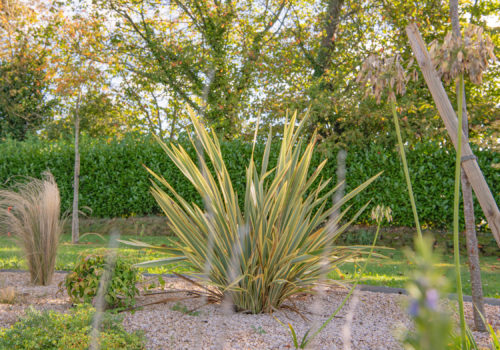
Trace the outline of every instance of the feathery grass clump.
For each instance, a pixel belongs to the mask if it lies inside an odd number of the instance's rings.
[[[32,179],[28,182],[16,185],[15,190],[0,190],[0,229],[1,233],[11,235],[18,240],[23,249],[31,277],[31,282],[38,285],[47,285],[51,283],[53,276],[59,238],[62,232],[63,222],[60,217],[60,196],[58,187],[51,173],[45,173],[43,179]]]

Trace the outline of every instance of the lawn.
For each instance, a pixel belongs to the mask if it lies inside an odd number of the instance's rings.
[[[393,287],[404,287],[407,279],[405,274],[411,266],[401,251],[380,249],[380,252],[387,258],[377,258],[370,261],[362,278],[362,284],[381,285]],[[71,245],[71,235],[64,234],[59,249],[56,264],[56,270],[68,270],[72,268],[79,254],[86,254],[102,252],[108,245],[108,236],[85,236],[78,245]],[[485,296],[489,297],[500,298],[500,260],[496,257],[481,257],[481,271]],[[11,238],[4,236],[0,236],[0,269],[27,269],[21,251]],[[133,263],[164,257],[163,253],[147,249],[138,250],[120,243],[119,248],[119,254],[126,259]],[[339,272],[330,273],[331,278],[347,280],[365,259],[356,259],[356,260],[344,263],[340,268]],[[123,236],[122,239],[137,239],[148,243],[158,245],[169,244],[176,238],[161,236]],[[158,273],[187,272],[189,268],[181,263],[167,267],[158,267],[146,269],[150,273]],[[464,294],[470,295],[470,288],[468,267],[464,264],[467,260],[466,256],[461,256]],[[444,255],[442,266],[446,271],[449,278],[453,279],[452,263],[453,259],[452,255]]]

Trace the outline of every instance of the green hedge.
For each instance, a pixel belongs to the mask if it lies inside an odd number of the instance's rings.
[[[87,139],[82,140],[81,151],[80,205],[90,207],[94,217],[119,217],[153,215],[161,213],[149,191],[150,177],[144,168],[143,164],[165,177],[182,196],[190,201],[202,202],[194,189],[169,160],[158,144],[152,138],[128,136],[124,139],[108,141]],[[408,148],[407,155],[417,203],[422,223],[430,227],[445,228],[452,224],[454,160],[454,151],[448,147],[442,147],[434,143],[420,143]],[[362,149],[350,149],[347,158],[347,190],[351,189],[383,169],[384,175],[351,202],[358,208],[373,197],[373,204],[381,203],[392,207],[395,226],[413,226],[413,218],[398,154],[395,149],[387,149],[377,145],[372,145]],[[49,142],[33,140],[24,142],[8,141],[0,143],[0,186],[8,186],[18,179],[17,175],[39,177],[42,172],[48,169],[54,174],[60,188],[64,210],[71,208],[74,153],[73,145],[68,141]],[[238,141],[221,143],[224,156],[240,200],[244,198],[245,170],[251,150],[251,145]],[[500,153],[475,148],[480,166],[497,202],[500,196],[500,171],[490,165],[500,162]],[[324,176],[335,176],[336,161],[334,156],[324,169]],[[278,150],[274,144],[270,164],[275,163]],[[478,204],[476,210],[477,222],[484,218]],[[256,159],[260,159],[263,149],[262,145],[256,148]],[[318,164],[322,157],[318,151],[314,159],[314,164]],[[360,218],[360,223],[368,221],[368,212]],[[195,154],[187,141],[183,142],[191,154]]]

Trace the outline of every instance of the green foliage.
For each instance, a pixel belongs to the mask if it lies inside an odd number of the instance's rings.
[[[35,131],[52,113],[51,109],[54,104],[53,102],[45,100],[45,91],[47,88],[47,83],[43,66],[47,63],[42,53],[40,56],[19,53],[9,61],[0,60],[0,137],[11,137],[20,140],[25,139],[26,135]]]
[[[65,132],[78,91],[93,90],[106,94],[106,98],[90,98],[91,110],[102,107],[99,112],[87,117],[81,128],[90,134],[107,135],[137,128],[163,136],[175,135],[187,125],[185,105],[204,112],[205,122],[230,139],[244,135],[251,109],[261,110],[267,126],[282,123],[283,110],[288,107],[301,111],[311,107],[310,133],[319,126],[319,133],[332,145],[361,145],[368,140],[388,141],[393,137],[387,131],[387,108],[368,101],[360,102],[362,93],[353,83],[356,71],[365,57],[376,49],[401,53],[405,61],[412,55],[403,30],[410,21],[419,22],[424,41],[429,42],[443,35],[449,26],[447,3],[436,0],[394,1],[377,0],[361,2],[354,0],[305,1],[216,1],[212,0],[160,2],[154,0],[71,2],[31,0],[29,6],[22,1],[9,1],[1,10],[0,61],[9,63],[17,53],[27,51],[34,59],[27,62],[38,68],[37,58],[47,58],[47,63],[37,70],[28,69],[45,94],[37,105],[33,103],[41,94],[29,78],[25,86],[33,95],[18,94],[22,89],[5,89],[4,97],[14,94],[15,99],[5,101],[8,106],[19,105],[19,97],[26,97],[26,112],[36,106],[41,109],[50,99],[58,100],[57,119],[39,127],[51,138]],[[411,141],[429,138],[442,138],[442,125],[423,79],[407,86],[413,92],[399,101],[401,115],[409,127],[404,138]],[[473,139],[477,139],[491,133],[499,116],[497,105],[499,94],[497,77],[500,65],[496,64],[485,73],[484,85],[467,87]],[[486,1],[461,1],[461,20],[483,25],[498,47],[500,37],[493,27],[488,27],[486,19],[496,15],[497,3]],[[86,17],[78,16],[83,11],[92,15]]]
[[[72,272],[67,275],[65,282],[68,294],[74,303],[91,303],[96,295],[99,287],[99,283],[104,273],[106,266],[106,259],[105,255],[90,255],[86,256],[82,256],[75,266]],[[139,272],[129,263],[119,258],[111,268],[112,272],[112,277],[110,281],[104,298],[108,307],[113,308],[118,307],[122,308],[131,306],[135,304],[135,297],[139,292],[136,285],[139,279]]]
[[[440,296],[445,293],[448,287],[448,283],[441,270],[437,266],[439,261],[435,254],[432,253],[432,239],[426,236],[424,240],[419,238],[415,240],[416,251],[407,251],[408,259],[414,264],[415,268],[412,272],[410,281],[406,287],[410,297],[410,303],[408,311],[415,323],[415,330],[406,334],[403,341],[405,349],[426,350],[436,349],[439,350],[449,348],[454,342],[455,338],[452,319],[439,305]]]
[[[446,228],[451,227],[453,216],[453,184],[454,150],[448,144],[442,145],[435,143],[417,143],[406,148],[406,155],[411,172],[410,176],[419,213],[420,221],[423,227]],[[347,175],[348,187],[351,182],[355,182],[362,178],[362,174],[372,172],[376,169],[385,170],[379,181],[378,181],[354,201],[358,205],[362,204],[357,202],[369,196],[373,197],[375,202],[382,202],[393,208],[393,225],[414,227],[412,209],[408,197],[408,193],[398,155],[395,149],[389,149],[373,144],[369,149],[349,152],[347,159]],[[500,161],[500,153],[474,148],[474,152],[488,184],[496,200],[500,200],[500,172],[491,165]],[[478,223],[486,219],[476,200],[475,209]]]
[[[90,207],[94,217],[123,217],[159,214],[161,210],[149,193],[149,177],[142,165],[146,163],[151,170],[164,176],[188,202],[202,203],[201,197],[170,160],[165,158],[160,146],[152,138],[129,135],[122,139],[103,140],[83,138],[81,145],[80,203],[82,207]],[[406,147],[406,154],[422,227],[443,228],[451,227],[453,215],[453,183],[454,149],[448,144],[418,142]],[[380,170],[384,171],[379,180],[351,201],[356,211],[372,197],[378,203],[384,203],[393,209],[393,226],[414,226],[412,211],[398,153],[395,147],[386,147],[372,143],[367,146],[349,149],[347,156],[347,190],[353,190],[353,184],[360,183]],[[72,143],[64,140],[53,142],[30,140],[25,142],[7,141],[0,143],[0,184],[9,186],[15,175],[39,177],[45,170],[50,169],[58,184],[61,194],[62,212],[71,209],[73,191],[72,187],[73,175],[68,169],[72,169],[74,153]],[[221,143],[221,150],[241,207],[245,191],[245,175],[252,147],[250,143],[234,140]],[[488,184],[497,202],[500,201],[500,171],[490,165],[500,162],[500,153],[474,147],[474,152]],[[326,177],[335,177],[337,155],[333,152],[322,171]],[[278,143],[273,143],[270,154],[269,168],[276,166],[278,150]],[[259,141],[255,148],[255,162],[259,167],[265,146]],[[310,169],[315,168],[324,157],[319,153],[314,153]],[[179,140],[190,156],[196,156],[193,148],[187,141]],[[478,223],[486,219],[476,201],[475,211]],[[363,214],[356,223],[369,223],[368,214]]]
[[[66,314],[53,311],[39,311],[33,308],[28,309],[25,316],[10,328],[0,329],[0,348],[16,350],[44,350],[89,349],[91,326],[95,310],[87,306],[80,306]],[[98,343],[101,349],[114,349],[141,350],[145,348],[143,335],[139,332],[129,333],[125,331],[118,316],[105,313],[99,334]]]
[[[254,331],[256,333],[262,335],[268,333],[261,327],[263,326],[256,327],[253,325],[251,325],[251,327]]]
[[[115,103],[111,100],[109,95],[99,91],[90,90],[83,95],[79,104],[78,113],[80,120],[80,133],[89,137],[110,137],[114,135],[122,135],[128,131],[133,130],[135,123],[131,116],[126,113],[119,104]],[[56,140],[62,138],[72,139],[74,136],[74,116],[76,112],[76,107],[71,107],[68,111],[63,113],[65,117],[53,120],[45,124],[45,128],[42,132],[42,136],[50,140]]]
[[[189,106],[198,112],[204,111],[205,121],[218,132],[229,138],[239,135],[244,120],[241,116],[241,111],[248,107],[256,89],[259,72],[265,71],[264,65],[268,59],[272,59],[272,45],[278,41],[282,25],[278,25],[290,10],[291,2],[272,1],[260,6],[251,1],[221,1],[206,0],[195,2],[179,0],[167,4],[149,0],[140,3],[121,1],[112,2],[100,0],[94,2],[89,11],[93,13],[103,8],[109,9],[108,15],[117,25],[108,28],[107,39],[112,42],[113,52],[107,52],[108,45],[103,46],[102,51],[114,56],[116,62],[112,66],[135,85],[142,85],[142,92],[153,91],[165,91],[167,100],[175,100]],[[176,13],[176,20],[163,19],[161,13]],[[170,113],[177,114],[175,107]]]
[[[410,273],[410,279],[406,287],[410,298],[408,312],[414,322],[414,329],[405,331],[401,339],[405,350],[450,350],[461,349],[466,350],[479,348],[470,329],[465,324],[465,329],[457,332],[458,328],[454,318],[450,311],[444,308],[440,300],[449,290],[450,284],[444,274],[439,257],[433,250],[433,239],[426,235],[423,239],[415,238],[415,251],[407,249],[405,254],[414,267]],[[491,337],[493,347],[499,343],[494,330],[483,318]]]
[[[173,233],[178,237],[180,242],[172,250],[174,257],[138,264],[142,266],[173,263],[184,260],[215,288],[208,291],[215,300],[229,300],[237,310],[245,310],[253,313],[272,312],[291,296],[304,292],[309,292],[313,285],[340,262],[353,254],[349,249],[333,247],[336,237],[344,231],[352,221],[342,225],[338,224],[348,210],[339,213],[328,226],[319,226],[343,205],[374,181],[380,174],[371,177],[333,206],[328,205],[335,188],[322,192],[330,181],[319,178],[326,161],[321,162],[311,175],[309,171],[315,145],[315,136],[303,147],[299,135],[307,119],[303,119],[296,128],[296,115],[285,125],[276,167],[268,168],[271,149],[271,137],[266,144],[261,167],[257,167],[252,154],[247,168],[243,210],[241,209],[215,133],[209,134],[192,113],[191,119],[201,148],[196,150],[200,168],[182,146],[161,144],[168,156],[204,199],[204,210],[197,205],[186,201],[165,179],[151,171],[158,183],[154,182],[151,191],[170,222]],[[214,175],[208,167],[205,158],[212,164]],[[311,187],[317,179],[319,185]]]
[[[262,99],[256,98],[262,109],[268,121],[281,122],[280,108],[292,108],[300,111],[311,107],[311,132],[319,127],[319,134],[327,139],[330,146],[351,147],[355,144],[361,146],[371,141],[390,143],[394,136],[387,121],[390,111],[388,106],[376,105],[373,99],[362,101],[362,89],[353,88],[355,76],[365,58],[376,51],[395,53],[400,52],[405,62],[413,55],[405,33],[405,26],[411,22],[416,22],[426,43],[444,35],[449,28],[449,3],[436,0],[400,1],[379,1],[331,0],[311,3],[305,2],[294,4],[293,25],[284,27],[274,51],[280,59],[271,65],[269,71],[260,72],[267,80],[263,87]],[[403,138],[412,142],[431,139],[443,140],[443,126],[424,80],[420,77],[418,81],[409,83],[407,87],[411,93],[398,100],[398,112],[404,120]],[[499,119],[499,109],[494,106],[500,90],[492,78],[498,76],[499,64],[489,67],[483,86],[471,86],[467,93],[469,114],[473,130],[472,138],[477,139],[483,129],[494,130],[492,122]],[[460,1],[461,22],[480,23],[490,35],[498,47],[500,37],[494,28],[486,25],[485,18],[494,14],[493,6],[486,1],[471,2]],[[339,4],[341,8],[338,14],[329,10]],[[322,64],[323,53],[327,54],[326,66]],[[303,6],[315,9],[309,12]]]

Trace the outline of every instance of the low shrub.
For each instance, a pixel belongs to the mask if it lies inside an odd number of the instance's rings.
[[[59,241],[64,222],[60,218],[60,197],[58,187],[51,173],[46,173],[43,180],[32,179],[28,182],[17,184],[14,190],[0,190],[0,233],[9,234],[19,241],[24,253],[30,274],[32,283],[42,285],[49,285],[52,280]]]
[[[66,314],[53,311],[38,311],[33,308],[29,308],[24,317],[9,328],[0,329],[0,349],[23,350],[44,350],[89,349],[91,339],[92,319],[96,310],[87,306],[80,306]],[[105,313],[100,329],[99,337],[97,341],[100,349],[112,349],[141,350],[146,348],[143,334],[138,332],[129,333],[125,331],[118,316]]]
[[[73,269],[66,277],[65,284],[68,293],[73,303],[77,304],[82,303],[92,303],[98,291],[100,280],[104,273],[106,266],[106,255],[89,255],[87,256],[82,256]],[[135,304],[135,296],[140,292],[136,286],[140,276],[138,270],[129,263],[118,258],[113,266],[109,266],[112,273],[104,298],[108,308],[124,308],[129,307]]]

